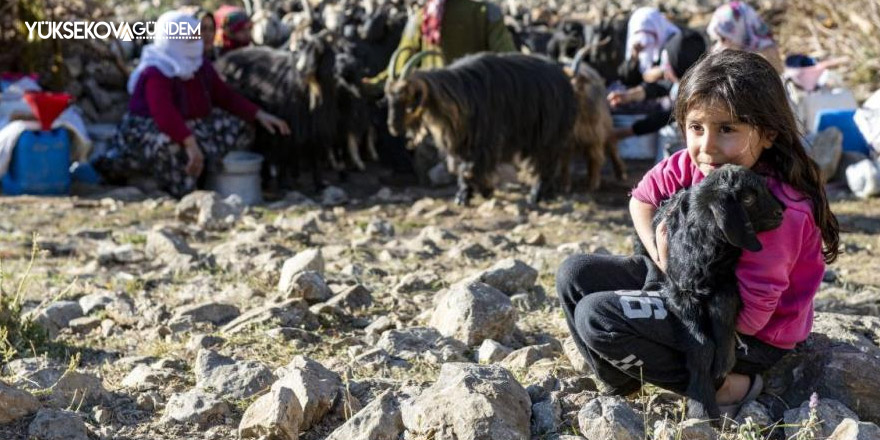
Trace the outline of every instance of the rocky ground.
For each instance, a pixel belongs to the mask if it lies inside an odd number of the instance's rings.
[[[599,193],[558,199],[531,211],[524,205],[524,187],[508,186],[488,202],[478,198],[470,209],[451,204],[452,189],[380,189],[371,178],[356,175],[351,182],[322,194],[289,193],[284,199],[244,209],[211,193],[196,193],[181,201],[124,188],[73,198],[1,198],[0,239],[4,296],[22,292],[26,312],[51,333],[51,342],[22,348],[3,366],[0,387],[0,439],[202,439],[255,438],[351,440],[358,439],[655,439],[784,438],[811,430],[816,438],[857,439],[880,439],[880,322],[877,316],[880,294],[880,200],[857,200],[832,187],[833,208],[843,226],[844,255],[828,270],[816,303],[819,312],[812,338],[768,375],[764,395],[721,431],[698,421],[682,421],[682,399],[651,386],[626,399],[602,396],[570,341],[555,297],[554,271],[568,254],[586,252],[630,253],[632,248],[625,193],[635,182],[605,182]],[[630,163],[632,176],[639,176],[648,164]],[[33,233],[39,250],[30,268]],[[811,408],[808,401],[814,390],[820,399]]]

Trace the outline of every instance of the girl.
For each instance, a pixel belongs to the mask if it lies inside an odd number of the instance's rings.
[[[652,168],[633,191],[629,209],[637,232],[655,264],[663,270],[666,261],[664,224],[654,231],[651,218],[661,202],[679,190],[694,185],[719,166],[729,163],[745,166],[767,177],[770,190],[787,206],[781,227],[757,235],[764,249],[757,252],[744,251],[736,269],[743,306],[736,323],[740,338],[735,369],[717,387],[716,397],[724,415],[734,418],[741,405],[756,398],[763,386],[759,373],[769,368],[810,333],[813,315],[812,301],[823,276],[825,263],[832,263],[839,253],[838,221],[831,213],[816,165],[806,156],[779,76],[765,58],[749,52],[726,50],[707,56],[684,75],[675,105],[675,118],[685,137],[686,147]],[[684,394],[688,378],[683,353],[675,347],[677,336],[685,331],[657,292],[641,291],[649,262],[645,256],[576,255],[567,259],[557,271],[557,289],[566,318],[577,346],[608,393],[626,395],[639,390],[641,380]]]

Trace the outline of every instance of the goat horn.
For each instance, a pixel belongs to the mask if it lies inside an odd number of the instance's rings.
[[[401,74],[401,78],[406,78],[409,74],[411,70],[415,67],[416,63],[420,62],[424,58],[430,56],[439,56],[443,61],[443,56],[442,52],[434,50],[428,51],[422,51],[413,56],[405,65]]]
[[[400,56],[405,53],[414,51],[416,49],[411,46],[403,46],[405,47],[400,47],[395,50],[392,55],[390,61],[388,68],[389,75],[388,77],[389,81],[394,81],[396,78],[396,68],[397,62]]]

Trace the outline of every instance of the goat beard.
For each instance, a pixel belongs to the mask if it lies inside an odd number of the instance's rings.
[[[322,97],[321,86],[317,79],[315,75],[309,75],[306,82],[308,87],[309,97],[309,108],[311,112],[322,103]]]

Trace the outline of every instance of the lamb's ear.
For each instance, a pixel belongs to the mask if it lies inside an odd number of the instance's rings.
[[[747,214],[739,202],[731,195],[723,198],[722,203],[714,203],[710,205],[710,209],[718,226],[730,243],[738,247],[754,252],[762,250],[762,246],[757,239],[756,234],[752,225],[748,218]]]

